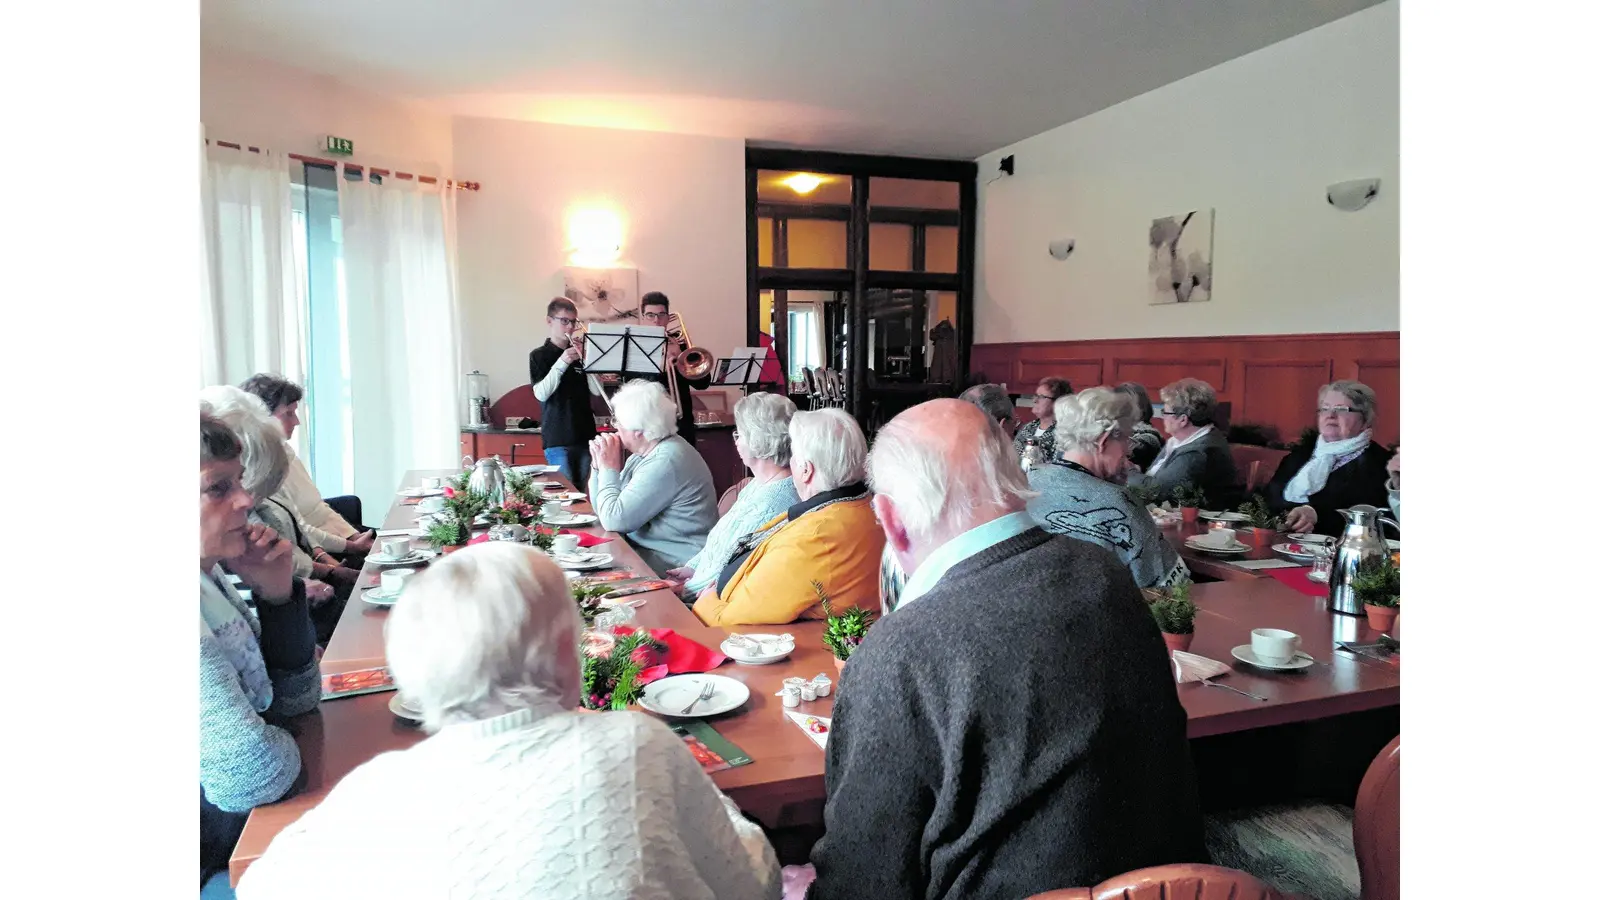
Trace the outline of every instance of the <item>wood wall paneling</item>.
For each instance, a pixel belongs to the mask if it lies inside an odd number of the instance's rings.
[[[1007,384],[1013,393],[1027,394],[1040,377],[1053,374],[1069,378],[1076,388],[1130,381],[1142,383],[1155,399],[1159,388],[1182,377],[1196,377],[1213,384],[1221,400],[1232,404],[1231,424],[1256,424],[1275,429],[1281,439],[1292,441],[1313,421],[1317,388],[1335,379],[1354,378],[1370,386],[1378,397],[1379,415],[1374,431],[1376,439],[1388,446],[1399,439],[1399,334],[1395,332],[1225,336],[974,344],[970,372],[983,374],[986,380]]]

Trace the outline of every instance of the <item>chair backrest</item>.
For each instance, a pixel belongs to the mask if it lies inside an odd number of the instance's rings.
[[[1368,769],[1359,787],[1354,812],[1353,835],[1361,886],[1361,900],[1397,900],[1400,893],[1400,739],[1397,735],[1378,755]]]
[[[723,492],[718,503],[718,512],[719,518],[727,513],[737,498],[740,491],[752,480],[751,476],[746,476]]]
[[[1252,460],[1249,464],[1245,481],[1247,491],[1254,492],[1261,484],[1260,478],[1261,462],[1258,458],[1257,460]]]
[[[1067,888],[1034,895],[1027,900],[1285,900],[1282,894],[1245,872],[1218,866],[1195,864],[1172,864],[1137,870],[1108,879],[1091,888]]]

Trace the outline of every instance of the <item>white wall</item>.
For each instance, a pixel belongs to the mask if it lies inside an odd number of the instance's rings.
[[[980,159],[976,342],[1387,330],[1399,328],[1399,0],[1392,0],[984,156]],[[1152,218],[1215,207],[1213,300],[1192,305],[1149,306],[1147,288],[1147,234]],[[1332,183],[1370,175],[1383,178],[1381,193],[1365,210],[1347,214],[1327,205],[1323,188]],[[1065,263],[1047,255],[1050,240],[1075,237],[1078,249]],[[1017,174],[985,185],[996,174],[999,158],[1014,154]]]
[[[567,219],[573,210],[597,205],[619,213],[624,229],[620,265],[639,269],[639,292],[664,291],[687,321],[694,341],[720,356],[745,343],[744,222],[744,148],[742,140],[474,118],[455,119],[453,160],[458,176],[481,182],[482,191],[461,195],[458,203],[460,279],[465,339],[463,366],[483,370],[495,398],[528,379],[527,354],[545,340],[544,306],[562,290],[561,268],[567,264]]]
[[[354,162],[428,175],[451,175],[451,117],[425,104],[358,90],[331,78],[233,53],[225,53],[201,46],[201,111],[207,137],[288,152],[321,154],[324,135],[332,134],[355,141]]]

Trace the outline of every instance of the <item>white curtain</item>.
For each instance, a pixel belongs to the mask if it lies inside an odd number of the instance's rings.
[[[459,332],[454,245],[454,189],[395,179],[381,185],[345,179],[341,164],[338,179],[346,299],[352,419],[351,435],[355,488],[366,510],[387,510],[402,476],[408,469],[449,467],[459,464]]]
[[[203,244],[201,370],[202,385],[237,384],[257,372],[274,372],[298,383],[305,383],[305,312],[296,288],[304,274],[297,271],[292,244],[292,190],[288,157],[278,154],[205,146],[202,164],[202,238]]]

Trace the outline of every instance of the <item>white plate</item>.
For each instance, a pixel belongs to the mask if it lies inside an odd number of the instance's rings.
[[[1301,533],[1292,533],[1287,536],[1293,542],[1304,544],[1317,544],[1324,545],[1332,543],[1335,540],[1329,536],[1317,534]]]
[[[598,517],[592,514],[574,513],[566,512],[561,518],[547,517],[542,520],[545,524],[564,527],[598,523]]]
[[[739,708],[749,699],[749,689],[744,683],[728,677],[710,674],[684,674],[661,679],[646,686],[638,702],[642,708],[660,715],[675,718],[697,718],[714,716]],[[706,682],[710,682],[715,686],[711,696],[694,704],[689,714],[682,711],[699,695]]]
[[[436,496],[443,496],[444,492],[443,488],[436,488],[416,487],[414,488],[408,488],[400,491],[399,495],[409,498],[420,498]]]
[[[750,665],[766,665],[778,662],[790,656],[795,648],[794,639],[789,635],[786,641],[783,636],[767,633],[750,633],[743,636],[761,641],[764,652],[752,653],[750,646],[725,639],[720,646],[721,652],[738,663]]]
[[[397,691],[389,702],[389,708],[396,717],[407,721],[420,724],[422,720],[420,711],[406,705]]]
[[[1327,574],[1319,574],[1314,571],[1307,574],[1307,580],[1314,583],[1327,584],[1329,579]]]
[[[1386,544],[1389,550],[1394,551],[1400,551],[1400,541],[1391,539],[1386,539]]]
[[[1207,520],[1227,522],[1250,522],[1249,517],[1241,513],[1229,511],[1217,511],[1199,510],[1199,518]]]
[[[1315,558],[1313,554],[1306,552],[1295,552],[1289,548],[1297,545],[1293,543],[1280,543],[1272,545],[1272,550],[1288,558],[1299,561],[1309,561]]]
[[[564,502],[573,502],[583,500],[587,498],[586,493],[574,492],[561,492],[551,495],[555,498]]]
[[[613,561],[613,555],[606,553],[592,554],[592,558],[584,559],[580,561],[569,558],[552,557],[560,568],[577,571],[585,571],[609,567]]]
[[[554,465],[542,464],[530,464],[532,465],[513,466],[513,470],[519,473],[533,475],[540,475],[547,474],[559,471],[559,467]]]
[[[1253,547],[1238,542],[1234,547],[1220,548],[1201,543],[1197,543],[1195,539],[1191,538],[1184,542],[1187,547],[1204,552],[1224,554],[1248,553]]]
[[[409,565],[431,560],[438,555],[434,550],[414,549],[404,558],[391,558],[377,553],[366,557],[366,561],[380,566]]]
[[[1235,646],[1232,651],[1234,658],[1259,668],[1277,671],[1288,671],[1304,669],[1312,665],[1314,661],[1310,656],[1301,651],[1297,651],[1293,659],[1284,664],[1268,663],[1258,659],[1254,653],[1250,644]]]
[[[400,594],[386,594],[380,586],[362,591],[362,600],[372,605],[386,608],[392,606],[399,598]]]

